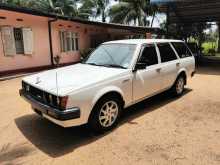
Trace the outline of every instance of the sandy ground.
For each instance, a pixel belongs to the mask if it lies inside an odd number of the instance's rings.
[[[29,105],[19,97],[18,92],[20,85],[21,78],[0,82],[0,157],[0,164],[47,164],[51,165],[60,164],[83,165],[94,164],[105,165],[111,164],[124,165],[135,165],[133,164],[144,165],[150,164],[159,165],[220,165],[220,69],[216,70],[201,68],[199,72],[188,84],[187,89],[183,97],[179,98],[172,98],[166,93],[159,95],[134,106],[126,110],[122,116],[122,120],[116,129],[104,135],[95,135],[85,127],[79,127],[64,129],[49,122],[33,113]]]

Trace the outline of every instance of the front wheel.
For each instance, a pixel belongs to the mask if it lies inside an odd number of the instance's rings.
[[[98,102],[95,106],[89,119],[89,125],[94,131],[99,132],[104,132],[110,130],[116,126],[118,122],[118,118],[119,119],[122,107],[119,100],[117,98],[113,98],[107,97],[109,98],[104,98],[99,101]]]

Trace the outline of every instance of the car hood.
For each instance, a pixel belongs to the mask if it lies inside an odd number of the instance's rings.
[[[79,89],[84,88],[113,77],[126,72],[127,71],[126,69],[114,68],[110,68],[99,66],[95,66],[84,64],[77,64],[69,66],[51,70],[28,76],[23,79],[23,81],[37,88],[53,94],[55,95],[64,96],[71,92],[72,92]]]

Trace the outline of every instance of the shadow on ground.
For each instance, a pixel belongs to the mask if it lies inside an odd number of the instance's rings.
[[[213,75],[220,75],[220,58],[218,57],[203,57],[199,63],[200,63],[197,68],[197,70],[196,68],[198,74]]]
[[[220,62],[218,66],[212,66],[208,65],[206,66],[202,66],[198,67],[196,72],[197,74],[206,75],[220,75]]]
[[[95,141],[107,135],[112,132],[109,132],[103,135],[95,135],[85,126],[69,128],[63,128],[56,125],[34,114],[31,115],[28,115],[17,118],[15,120],[16,125],[26,138],[34,145],[43,152],[47,154],[52,157],[58,157],[68,153],[73,152],[77,148],[86,145]],[[121,121],[119,124],[119,127],[125,123],[136,124],[131,121],[144,114],[154,111],[167,104],[180,98],[175,98],[171,97],[169,91],[161,94],[141,102],[137,104],[126,109],[123,113]],[[185,95],[193,90],[187,88],[184,94]]]
[[[6,164],[10,165],[8,164],[18,165],[23,164],[20,160],[19,162],[19,158],[24,157],[34,152],[34,149],[24,144],[15,146],[12,147],[10,143],[4,145],[3,146],[0,151],[0,164]]]

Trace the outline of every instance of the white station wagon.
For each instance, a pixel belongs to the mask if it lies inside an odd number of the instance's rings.
[[[174,95],[178,96],[182,95],[188,78],[193,77],[195,70],[195,60],[190,50],[183,41],[175,40],[162,40],[156,39],[148,40],[145,39],[141,40],[128,40],[114,41],[103,43],[94,51],[90,55],[87,59],[80,63],[73,65],[43,72],[38,74],[32,75],[24,78],[22,82],[22,88],[19,94],[30,103],[34,111],[52,122],[64,127],[69,127],[82,125],[87,123],[94,131],[106,131],[111,129],[116,126],[123,109],[143,100],[167,90],[171,90]]]

